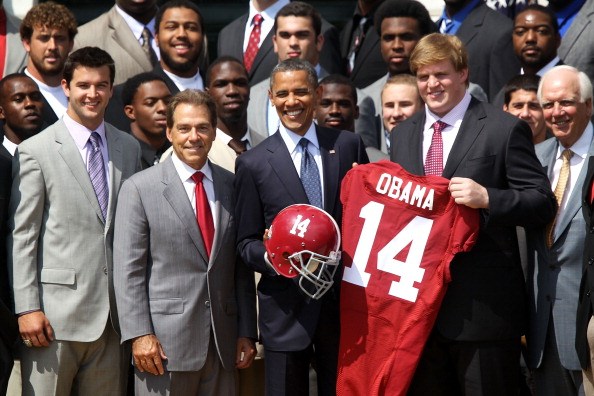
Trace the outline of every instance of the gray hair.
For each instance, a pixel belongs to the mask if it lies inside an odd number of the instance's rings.
[[[592,84],[588,76],[583,72],[572,66],[566,65],[561,65],[554,67],[545,73],[540,80],[538,88],[537,95],[538,100],[542,105],[542,89],[544,81],[552,74],[558,71],[564,70],[569,71],[575,73],[578,79],[579,88],[580,92],[580,102],[585,103],[589,99],[593,99],[593,89]],[[592,103],[590,106],[592,107]]]
[[[318,86],[318,77],[315,69],[308,61],[296,58],[297,59],[288,59],[281,62],[277,64],[274,68],[271,73],[270,80],[270,89],[271,91],[275,75],[280,72],[301,71],[306,71],[307,73],[308,82],[315,90]]]

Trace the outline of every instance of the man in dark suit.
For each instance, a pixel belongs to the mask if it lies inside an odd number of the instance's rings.
[[[340,41],[341,55],[345,63],[348,74],[357,88],[362,89],[368,86],[387,73],[386,68],[380,49],[380,39],[375,26],[375,12],[383,0],[358,0],[353,16],[345,25],[340,34]]]
[[[340,225],[342,208],[339,199],[340,182],[353,163],[368,163],[364,145],[358,135],[345,131],[339,131],[317,126],[312,122],[319,93],[317,77],[314,69],[308,62],[298,59],[289,59],[278,64],[272,72],[272,83],[269,94],[281,121],[278,131],[254,148],[238,157],[236,164],[236,217],[238,224],[238,253],[249,267],[262,274],[258,289],[261,338],[265,349],[265,371],[266,393],[272,395],[303,395],[308,393],[308,368],[314,354],[319,396],[335,395],[339,329],[338,304],[338,283],[319,300],[307,299],[295,281],[279,276],[264,260],[263,234],[279,211],[292,204],[301,203],[317,204],[333,216]],[[317,186],[307,194],[300,178],[304,162],[309,164],[309,180]],[[318,176],[312,176],[312,161]]]
[[[223,28],[219,34],[218,41],[218,56],[228,55],[246,61],[245,56],[254,27],[254,16],[259,15],[263,18],[260,26],[259,41],[256,53],[248,70],[250,85],[252,86],[268,78],[273,68],[279,62],[273,49],[274,21],[279,10],[290,2],[287,0],[251,0],[249,6],[249,12],[241,16]],[[322,18],[322,34],[324,38],[324,44],[320,59],[321,66],[330,73],[337,73],[342,72],[342,65],[338,43],[338,32],[336,28]]]
[[[174,154],[164,162],[136,175],[125,182],[120,193],[115,227],[114,258],[114,281],[123,341],[131,344],[135,370],[135,390],[137,395],[232,395],[236,394],[236,368],[248,368],[256,354],[254,343],[256,336],[256,305],[253,275],[245,265],[236,259],[235,246],[236,231],[233,216],[233,174],[206,160],[215,136],[216,118],[216,105],[208,94],[194,90],[186,90],[172,97],[167,110],[167,137],[172,143]]]
[[[74,38],[77,32],[77,25],[75,17],[67,7],[53,2],[39,4],[29,10],[22,22],[20,28],[20,32],[23,45],[28,54],[27,65],[23,72],[34,80],[42,94],[43,106],[43,120],[47,126],[56,122],[66,110],[68,101],[61,86],[62,73],[66,59],[74,44]]]
[[[44,124],[42,116],[44,107],[41,94],[34,80],[25,75],[15,73],[7,76],[0,80],[0,121],[2,121],[2,145],[0,145],[0,156],[5,157],[11,161],[17,147],[21,142],[43,130]]]
[[[436,324],[425,348],[410,390],[411,395],[442,395],[459,394],[511,395],[518,391],[520,347],[520,338],[523,333],[526,310],[524,279],[521,267],[515,226],[543,226],[553,220],[556,204],[548,180],[535,156],[530,129],[526,123],[489,105],[472,98],[468,92],[468,57],[461,41],[455,36],[432,34],[420,40],[411,56],[411,70],[415,73],[420,94],[426,104],[425,111],[419,112],[396,127],[391,134],[391,159],[413,174],[442,176],[450,179],[450,192],[458,204],[480,209],[482,220],[478,241],[471,252],[456,256],[451,264],[451,281],[439,312]]]
[[[469,77],[470,81],[480,86],[485,92],[491,101],[507,81],[515,75],[520,66],[516,57],[513,52],[512,42],[512,24],[510,19],[491,9],[481,0],[448,0],[438,24],[441,33],[454,34],[463,42],[467,49],[469,56]]]

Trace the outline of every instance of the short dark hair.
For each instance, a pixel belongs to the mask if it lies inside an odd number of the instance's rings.
[[[52,1],[48,1],[37,5],[30,9],[22,21],[19,29],[20,33],[21,39],[30,41],[35,27],[46,27],[52,29],[63,29],[67,30],[69,38],[72,41],[77,33],[77,24],[74,14],[65,6]]]
[[[274,77],[278,72],[301,71],[306,71],[308,76],[308,82],[314,89],[318,87],[318,78],[315,69],[308,61],[297,58],[290,58],[279,63],[274,67],[271,73],[270,78],[270,88],[272,88]]]
[[[201,31],[204,32],[203,19],[199,9],[197,5],[193,2],[186,0],[169,0],[160,6],[155,16],[155,31],[157,34],[159,30],[159,26],[164,14],[168,9],[177,8],[186,8],[194,11],[198,15],[198,19]]]
[[[556,15],[550,8],[537,4],[530,4],[517,13],[513,21],[515,27],[515,22],[520,15],[526,12],[531,11],[537,11],[543,13],[547,15],[550,21],[554,34],[559,34],[559,27]]]
[[[205,86],[208,87],[211,81],[211,73],[213,68],[218,65],[224,63],[235,63],[239,65],[241,69],[245,74],[245,76],[249,78],[248,73],[242,61],[232,56],[221,56],[217,58],[211,63],[206,72],[205,77]]]
[[[131,105],[138,90],[140,86],[146,83],[154,81],[160,81],[166,84],[165,78],[151,72],[145,72],[134,76],[130,78],[124,83],[121,95],[122,102],[124,106]]]
[[[348,78],[342,75],[338,74],[331,74],[322,79],[319,83],[320,87],[321,86],[332,84],[348,86],[351,90],[351,94],[354,104],[357,104],[358,100],[357,90],[352,81]]]
[[[176,109],[180,104],[187,104],[197,106],[206,106],[207,108],[212,126],[216,127],[217,122],[216,107],[215,103],[210,94],[203,91],[192,89],[186,89],[186,90],[179,92],[172,97],[167,106],[166,124],[168,128],[173,128],[173,116]]]
[[[509,105],[513,93],[519,90],[523,90],[537,93],[540,80],[540,76],[536,75],[525,75],[517,75],[511,78],[503,88],[504,94],[504,104]]]
[[[387,0],[380,5],[375,13],[374,20],[374,25],[379,36],[381,37],[381,24],[385,18],[410,17],[418,21],[419,31],[420,35],[424,36],[438,31],[436,24],[432,20],[428,11],[423,4],[414,0]]]
[[[316,37],[320,35],[321,31],[322,21],[320,13],[311,5],[307,3],[299,1],[293,1],[281,8],[277,14],[274,22],[273,31],[276,35],[278,24],[278,18],[281,17],[293,16],[298,17],[307,17],[311,18],[314,30]]]
[[[103,66],[107,66],[110,74],[110,85],[113,85],[115,74],[115,66],[114,61],[108,53],[102,49],[97,47],[83,47],[69,54],[64,66],[63,77],[69,86],[75,69],[79,67],[99,68]]]
[[[36,82],[30,77],[27,75],[23,73],[12,73],[3,77],[0,81],[0,94],[1,94],[6,84],[15,79],[23,78],[29,80],[35,84],[35,86],[38,86]]]

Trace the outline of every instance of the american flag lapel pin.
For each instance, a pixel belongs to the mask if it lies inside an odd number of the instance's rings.
[[[334,149],[330,149],[332,150],[329,150],[329,154],[335,154],[335,150]]]

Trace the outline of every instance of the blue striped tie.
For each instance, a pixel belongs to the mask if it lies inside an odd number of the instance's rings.
[[[88,172],[103,215],[103,219],[106,219],[109,192],[106,177],[103,158],[100,145],[101,139],[100,135],[96,132],[92,132],[89,138],[89,141],[91,145],[88,163]]]
[[[298,142],[302,149],[301,168],[300,178],[307,196],[310,204],[319,208],[323,209],[320,179],[318,168],[313,156],[308,150],[307,148],[309,141],[307,138],[303,138]]]

